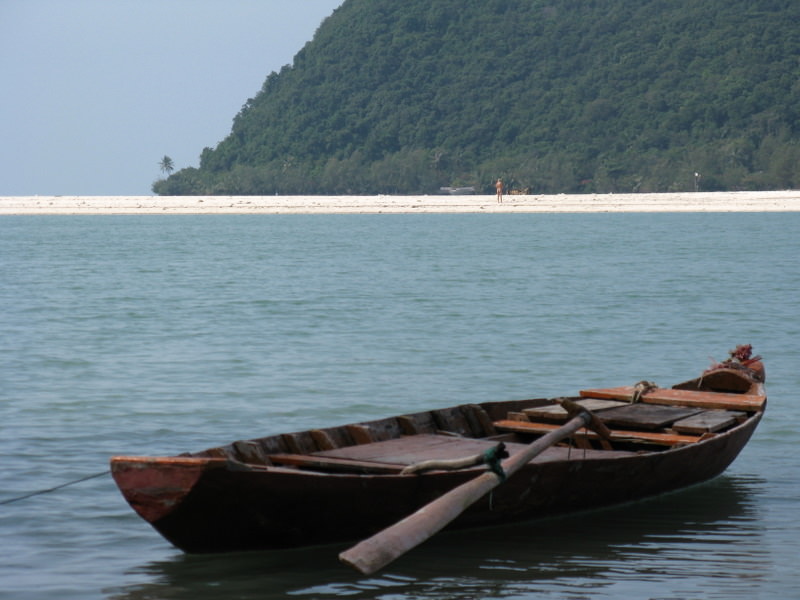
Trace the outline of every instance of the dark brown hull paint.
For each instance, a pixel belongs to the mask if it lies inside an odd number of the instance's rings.
[[[206,553],[255,549],[274,549],[357,540],[373,534],[485,470],[483,466],[457,471],[434,471],[416,475],[337,473],[270,465],[247,464],[230,456],[232,446],[224,447],[227,458],[219,448],[185,457],[113,457],[111,462],[113,478],[132,507],[170,542],[186,552]],[[732,428],[692,444],[653,451],[606,453],[595,450],[588,458],[579,447],[558,459],[544,456],[531,462],[481,500],[465,511],[450,527],[483,526],[623,503],[685,487],[714,478],[725,470],[748,442],[764,412],[760,409]],[[493,419],[511,410],[543,404],[542,400],[482,404]],[[268,445],[277,435],[259,442]],[[763,393],[760,382],[752,388]],[[413,443],[414,435],[403,438]]]

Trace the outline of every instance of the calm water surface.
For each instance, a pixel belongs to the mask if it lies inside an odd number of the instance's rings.
[[[792,214],[251,216],[2,217],[0,225],[0,501],[104,471],[111,454],[171,454],[267,434],[349,422],[456,403],[575,393],[580,387],[628,384],[646,378],[665,386],[693,376],[738,343],[750,343],[766,360],[770,398],[769,411],[750,444],[726,474],[707,484],[637,504],[510,527],[441,535],[374,577],[363,578],[337,565],[338,547],[212,556],[187,556],[173,548],[132,512],[106,476],[0,507],[0,599],[133,599],[368,598],[398,600],[421,598],[794,598],[799,591],[798,471],[800,358],[800,214]]]

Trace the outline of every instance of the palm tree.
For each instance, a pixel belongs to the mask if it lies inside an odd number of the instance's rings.
[[[172,160],[169,156],[165,155],[161,160],[159,164],[160,168],[162,172],[169,176],[174,169],[174,165]]]

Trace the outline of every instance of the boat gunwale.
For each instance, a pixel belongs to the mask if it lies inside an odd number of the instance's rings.
[[[409,477],[398,473],[347,472],[252,462],[233,457],[231,453],[236,451],[233,445],[241,443],[253,443],[260,444],[263,440],[272,439],[287,435],[280,433],[262,437],[240,440],[194,453],[171,456],[140,456],[118,455],[111,458],[112,466],[124,463],[143,463],[191,467],[205,465],[202,469],[221,468],[237,471],[248,471],[264,473],[274,472],[294,475],[355,478],[373,477],[386,478]],[[694,447],[728,437],[753,423],[753,429],[766,411],[766,399],[759,409],[748,411],[746,419],[719,432],[697,437],[695,442],[659,449],[641,450],[628,456],[618,455],[603,456],[596,454],[580,459],[590,461],[611,460],[618,461],[636,459],[653,454],[664,455],[685,452]],[[483,409],[534,407],[546,406],[555,404],[555,398],[533,398],[518,400],[492,401],[476,404]],[[330,427],[320,431],[341,430],[350,426],[362,426],[367,427],[404,417],[426,416],[434,411],[429,410]],[[755,381],[750,390],[739,395],[765,395],[763,383]],[[514,434],[465,438],[469,440],[498,441]],[[434,410],[447,411],[476,405],[468,403]],[[433,470],[413,476],[441,476],[442,470]],[[485,466],[479,465],[461,470],[478,473],[485,470]],[[309,429],[289,433],[288,435],[302,435],[315,430]],[[364,460],[373,463],[378,467],[393,463]],[[317,451],[300,454],[314,458]],[[206,454],[215,452],[225,453],[225,457]],[[400,436],[411,439],[417,434],[403,435]],[[354,443],[341,447],[358,446]],[[581,399],[577,395],[569,399]],[[285,453],[276,451],[276,456]]]
[[[412,474],[336,472],[283,466],[248,463],[237,459],[203,456],[152,456],[116,455],[111,458],[112,472],[117,468],[130,465],[153,466],[171,466],[189,468],[199,468],[203,471],[215,471],[222,470],[268,474],[273,473],[301,477],[329,477],[358,479],[367,478],[395,479],[414,477],[436,477],[450,472],[435,470]],[[689,452],[698,447],[716,443],[733,436],[742,430],[750,428],[753,432],[766,411],[762,409],[753,412],[745,419],[722,432],[711,435],[692,443],[659,450],[634,452],[628,455],[618,455],[601,456],[602,450],[596,450],[592,457],[566,460],[554,460],[549,463],[585,462],[598,463],[602,461],[632,461],[655,455],[664,456]],[[458,471],[478,473],[486,469],[485,465],[475,465]],[[576,455],[581,455],[580,449],[575,449]],[[376,466],[387,463],[376,462]],[[472,438],[491,441],[486,438]]]

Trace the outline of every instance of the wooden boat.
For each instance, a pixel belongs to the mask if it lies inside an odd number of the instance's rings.
[[[362,539],[398,521],[442,495],[486,473],[485,463],[457,469],[414,470],[421,461],[482,457],[502,441],[511,458],[492,467],[506,466],[533,441],[562,427],[568,416],[564,406],[582,406],[609,428],[608,440],[587,429],[577,429],[567,441],[548,447],[506,478],[494,474],[496,488],[479,498],[453,521],[451,527],[483,526],[626,502],[705,481],[723,472],[747,443],[765,411],[764,368],[758,357],[750,358],[749,346],[739,346],[731,358],[693,379],[666,389],[643,382],[634,386],[583,390],[569,399],[536,399],[463,405],[353,424],[239,441],[195,453],[169,457],[114,456],[111,460],[112,477],[133,509],[174,545],[187,552],[213,552],[294,547]]]

